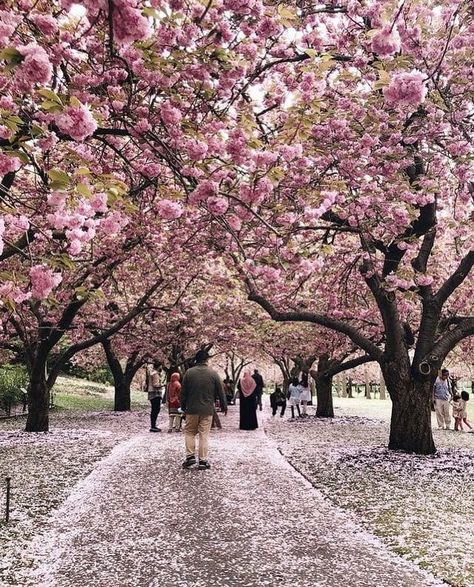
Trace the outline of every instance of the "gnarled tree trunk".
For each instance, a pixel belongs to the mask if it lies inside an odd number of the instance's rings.
[[[46,381],[46,358],[37,357],[35,362],[30,372],[30,381],[28,391],[28,414],[25,427],[25,431],[30,432],[45,432],[49,430],[49,413],[50,391]]]
[[[316,386],[317,404],[316,417],[333,418],[334,416],[332,389],[332,377],[323,376],[316,379]]]
[[[436,450],[432,434],[430,400],[431,402],[431,389],[430,380],[422,377],[414,379],[411,374],[398,369],[395,364],[390,367],[383,366],[383,374],[392,402],[392,407],[389,444],[389,449],[419,454],[434,454]]]
[[[114,398],[114,411],[129,411],[131,408],[131,383],[126,376],[122,374],[119,378],[116,378],[114,374],[114,385],[115,389]]]
[[[121,364],[113,349],[111,341],[108,339],[102,342],[102,343],[110,370],[114,380],[114,411],[129,411],[131,408],[131,383],[138,367],[135,363],[138,353],[132,353],[132,355],[127,361],[125,369],[123,369]]]

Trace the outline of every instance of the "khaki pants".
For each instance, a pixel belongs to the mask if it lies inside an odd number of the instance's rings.
[[[449,429],[451,421],[449,400],[434,399],[435,410],[437,421],[438,427],[442,429],[443,428]]]
[[[184,432],[185,432],[185,437],[186,457],[195,456],[195,438],[199,433],[199,460],[207,460],[208,456],[208,442],[210,430],[212,422],[212,415],[203,415],[187,414],[186,416]]]

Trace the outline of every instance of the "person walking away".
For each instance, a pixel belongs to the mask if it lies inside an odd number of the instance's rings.
[[[173,431],[181,432],[181,421],[182,417],[181,406],[181,391],[180,374],[176,372],[171,375],[171,376],[166,393],[166,397],[168,408],[169,422],[168,433],[172,433]]]
[[[151,365],[147,365],[146,371],[145,388],[148,394],[148,399],[150,402],[151,409],[150,414],[150,432],[159,432],[162,430],[156,426],[157,419],[160,412],[164,387],[163,375],[161,367],[158,363]]]
[[[307,406],[311,399],[311,390],[309,382],[308,373],[304,372],[302,374],[300,383],[301,391],[300,399],[302,416],[305,417],[307,416]]]
[[[227,404],[228,406],[233,404],[234,400],[233,381],[229,379],[226,378],[223,383],[224,383],[224,391],[226,396]]]
[[[469,400],[469,393],[465,391],[461,391],[461,398],[459,404],[459,415],[461,422],[461,430],[462,428],[462,423],[465,423],[468,428],[473,432],[473,428],[467,419],[467,403]]]
[[[280,417],[283,417],[286,409],[286,398],[281,388],[276,386],[274,391],[270,395],[270,403],[272,410],[272,416],[275,416],[280,405],[281,407]]]
[[[256,391],[257,405],[259,406],[259,410],[262,411],[262,398],[264,386],[264,382],[262,377],[258,370],[256,368],[252,376],[256,384]]]
[[[250,375],[250,371],[246,371],[241,379],[239,380],[238,385],[240,399],[239,404],[239,428],[242,430],[254,430],[258,428],[258,422],[256,414],[257,404],[258,406],[257,385],[254,378]]]
[[[218,397],[223,413],[227,415],[227,405],[222,382],[217,372],[210,368],[207,363],[209,357],[206,351],[201,350],[196,354],[195,361],[196,365],[186,371],[183,378],[181,392],[181,407],[186,417],[184,430],[185,434],[185,441],[186,459],[183,464],[183,468],[189,468],[196,464],[196,436],[199,435],[199,444],[198,448],[199,460],[198,469],[203,470],[210,468],[208,457],[209,436],[216,397]]]
[[[218,408],[220,408],[219,402],[220,401],[216,400],[214,405],[214,409],[212,419],[211,429],[222,429],[222,425],[218,414]],[[226,396],[227,400],[227,396],[225,390],[225,383],[224,385],[224,393]]]
[[[289,404],[291,411],[291,419],[294,420],[295,418],[295,414],[294,410],[296,406],[296,409],[299,417],[301,417],[300,406],[300,397],[302,389],[298,382],[298,378],[293,378],[289,386],[288,391]]]
[[[451,421],[449,406],[450,395],[449,384],[449,371],[446,369],[442,369],[440,375],[436,380],[433,387],[433,399],[438,427],[440,429],[444,429],[449,430]]]
[[[460,417],[460,404],[461,396],[456,393],[453,396],[451,403],[452,407],[452,413],[454,420],[454,431],[463,431],[462,421]]]

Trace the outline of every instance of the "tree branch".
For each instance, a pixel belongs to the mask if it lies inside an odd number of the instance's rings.
[[[434,297],[436,301],[441,307],[455,290],[462,284],[470,272],[474,264],[474,250],[470,250],[461,261],[457,269],[443,284]]]
[[[382,352],[378,347],[365,337],[355,328],[341,321],[325,316],[314,313],[306,312],[280,312],[265,298],[257,293],[251,283],[247,281],[250,291],[248,299],[257,303],[270,315],[273,320],[280,322],[305,322],[314,323],[347,335],[358,347],[364,350],[376,361],[380,360],[382,356]]]

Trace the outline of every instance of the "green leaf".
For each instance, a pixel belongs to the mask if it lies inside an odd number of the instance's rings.
[[[76,188],[77,192],[81,195],[86,197],[90,197],[92,194],[92,193],[88,185],[83,183],[79,183]]]
[[[8,299],[3,300],[4,306],[8,311],[13,312],[15,311],[16,307],[15,303],[12,300]]]
[[[68,269],[73,270],[76,268],[76,265],[66,253],[65,253],[60,256],[60,261],[63,266]]]
[[[47,173],[51,181],[50,186],[53,189],[62,189],[66,187],[70,184],[70,179],[69,175],[65,172],[61,170],[57,169],[53,169],[47,172]]]
[[[146,17],[159,18],[159,14],[157,10],[155,8],[149,7],[145,7],[142,11],[142,15]]]
[[[30,133],[33,138],[36,138],[44,134],[45,132],[45,130],[39,126],[33,124],[30,129]]]
[[[5,154],[20,159],[23,164],[28,164],[30,160],[28,156],[25,152],[17,150],[13,150],[9,151],[5,151]]]
[[[24,60],[24,56],[14,47],[5,47],[0,53],[0,59],[3,60],[12,65],[16,65],[20,63]]]
[[[63,108],[62,109],[62,105],[61,105],[56,102],[48,100],[44,100],[40,105],[40,107],[48,112],[61,112]]]
[[[89,292],[87,288],[83,286],[81,286],[76,288],[75,289],[75,295],[78,300],[81,301],[89,295]]]
[[[45,98],[49,101],[54,102],[61,106],[63,105],[63,104],[60,98],[55,92],[51,90],[46,88],[41,88],[43,89],[38,90],[38,94]]]

